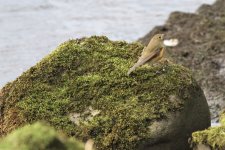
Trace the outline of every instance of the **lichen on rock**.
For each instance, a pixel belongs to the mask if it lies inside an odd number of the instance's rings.
[[[58,133],[51,127],[43,123],[39,122],[36,123],[31,125],[27,125],[21,128],[14,131],[8,135],[4,138],[0,140],[0,149],[3,150],[84,150],[84,144],[74,139],[65,137],[64,135]]]
[[[197,129],[209,126],[208,113],[208,107],[204,95],[192,76],[191,72],[186,68],[176,64],[170,63],[161,63],[150,66],[145,65],[139,68],[129,76],[127,76],[127,71],[137,59],[143,48],[143,45],[136,43],[127,43],[123,41],[111,41],[107,38],[103,36],[93,36],[93,37],[67,41],[59,46],[56,50],[25,72],[13,82],[9,83],[1,90],[2,94],[0,95],[1,111],[3,115],[1,122],[1,132],[4,134],[26,123],[31,123],[40,120],[46,120],[53,126],[58,129],[62,130],[67,134],[85,140],[90,138],[94,139],[97,149],[111,149],[115,148],[119,150],[131,149],[135,149],[142,143],[157,140],[152,138],[151,124],[156,121],[160,121],[167,118],[169,114],[183,110],[186,104],[191,111],[192,108],[199,109],[199,117],[204,111],[203,125]],[[196,125],[192,128],[187,130],[189,135],[191,131],[196,129]],[[194,107],[195,100],[199,107]],[[201,102],[200,106],[198,102]],[[201,106],[204,106],[203,110]]]

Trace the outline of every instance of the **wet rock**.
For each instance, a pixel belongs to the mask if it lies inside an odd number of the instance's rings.
[[[149,40],[154,34],[159,33],[164,33],[168,39],[173,38],[171,39],[177,38],[179,42],[178,46],[172,48],[168,48],[168,53],[172,58],[176,62],[185,66],[192,70],[197,81],[203,89],[210,107],[212,121],[218,121],[218,115],[221,110],[225,107],[225,77],[224,79],[225,73],[224,69],[225,63],[225,0],[218,0],[212,5],[202,5],[195,14],[191,13],[175,12],[171,14],[165,25],[161,26],[155,28],[143,38],[139,39],[142,43],[147,44]]]

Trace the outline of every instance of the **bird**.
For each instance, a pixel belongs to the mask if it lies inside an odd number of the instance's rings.
[[[136,63],[131,67],[127,73],[128,77],[132,71],[133,72],[136,68],[141,66],[147,63],[157,62],[158,61],[162,59],[164,54],[165,48],[164,43],[163,45],[164,38],[164,34],[158,34],[154,35],[147,46],[147,47],[144,48],[141,54],[141,55]]]

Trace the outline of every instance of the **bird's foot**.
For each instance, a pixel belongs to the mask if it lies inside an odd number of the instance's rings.
[[[171,61],[170,60],[166,58],[161,58],[163,59],[159,60],[159,63],[164,64],[169,64],[173,62]]]

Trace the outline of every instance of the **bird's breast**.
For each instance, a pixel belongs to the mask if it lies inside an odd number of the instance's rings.
[[[163,57],[165,49],[163,48],[162,47],[159,55],[160,60],[162,57]]]

